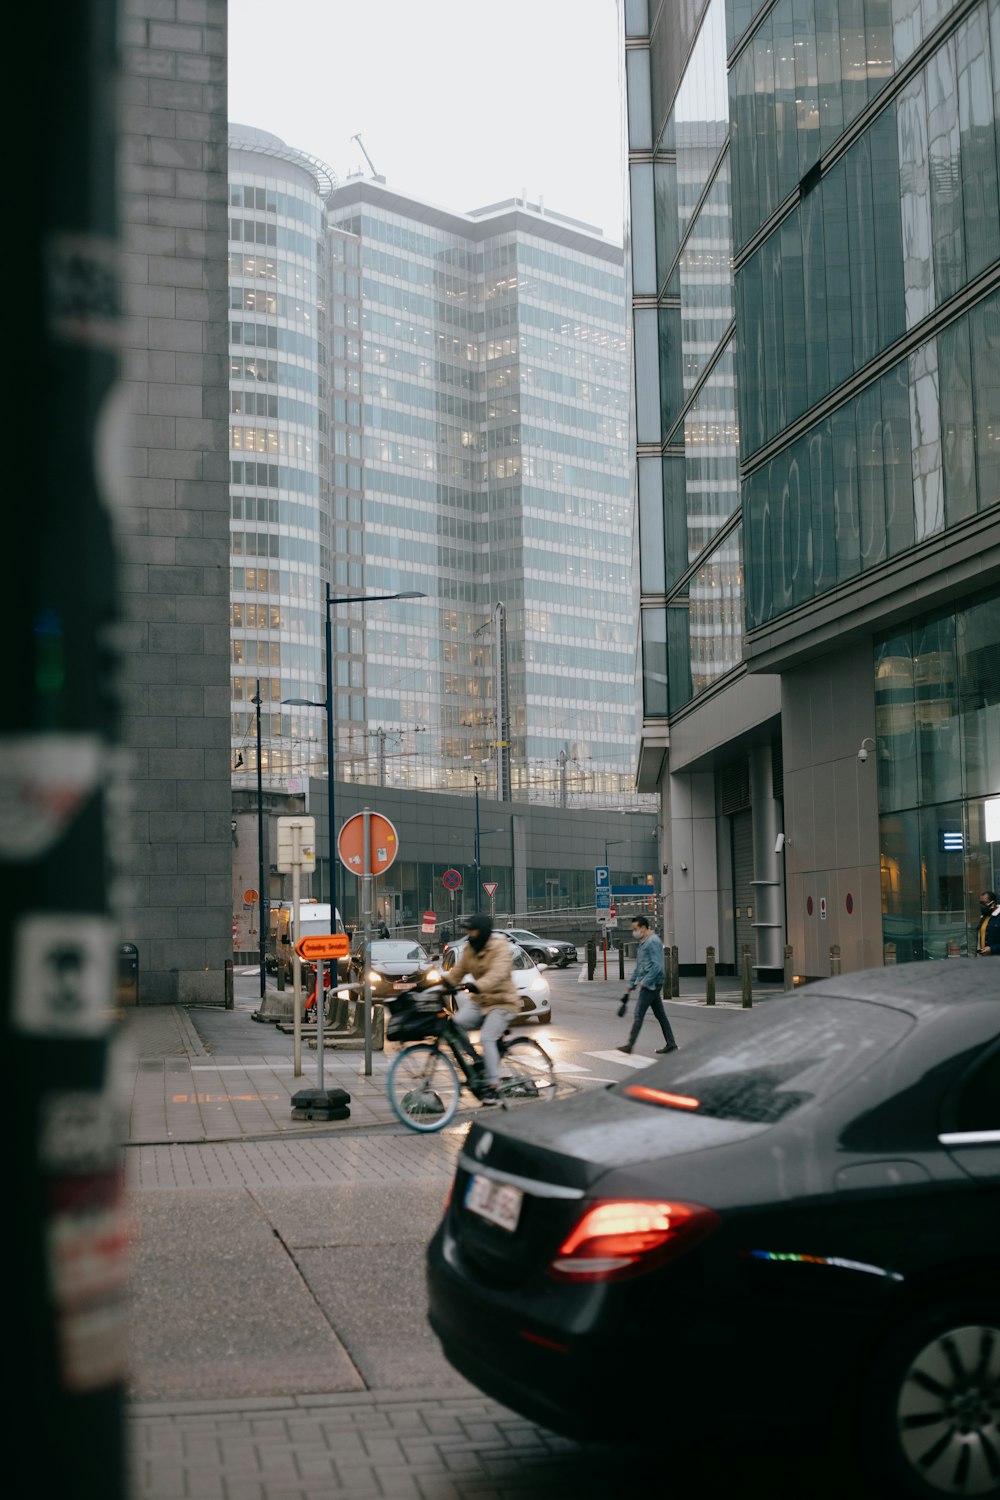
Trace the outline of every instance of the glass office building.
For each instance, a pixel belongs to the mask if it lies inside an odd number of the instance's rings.
[[[231,600],[230,605],[232,740],[234,774],[248,776],[256,770],[256,692],[261,691],[261,766],[270,784],[315,773],[312,721],[303,711],[281,707],[285,698],[315,698],[324,674],[324,598],[338,536],[332,529],[335,438],[331,435],[329,348],[331,272],[324,200],[337,180],[328,167],[265,132],[244,126],[230,125],[229,202]]]
[[[848,969],[970,950],[979,890],[997,885],[998,841],[990,805],[1000,794],[1000,699],[985,664],[1000,645],[1000,169],[1000,4],[918,0],[776,0],[625,0],[643,613],[644,726],[639,785],[659,788],[665,811],[664,864],[671,867],[672,918],[694,964],[710,934],[733,964],[747,943],[760,970],[777,968],[786,939],[799,974],[827,974],[833,954]]]
[[[472,790],[476,776],[486,793],[571,805],[587,799],[634,804],[635,702],[633,527],[629,477],[627,327],[623,252],[588,226],[514,200],[469,214],[451,213],[394,192],[376,179],[343,182],[328,199],[329,222],[360,248],[363,505],[362,568],[366,591],[423,591],[428,600],[370,608],[366,623],[368,733],[377,735],[377,767],[360,759],[349,774],[395,786]]]

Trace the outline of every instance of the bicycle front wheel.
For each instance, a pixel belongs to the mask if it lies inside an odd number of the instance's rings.
[[[394,1113],[403,1124],[412,1129],[424,1132],[437,1131],[448,1125],[457,1111],[461,1089],[458,1073],[449,1056],[428,1043],[416,1043],[399,1052],[391,1065],[388,1074],[388,1097]]]
[[[555,1097],[556,1085],[552,1060],[542,1047],[533,1039],[521,1037],[512,1040],[505,1045],[501,1045],[501,1074],[500,1089],[504,1095],[515,1098],[537,1098],[547,1100]]]

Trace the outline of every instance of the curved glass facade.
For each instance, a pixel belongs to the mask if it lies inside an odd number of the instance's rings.
[[[264,132],[233,126],[230,136],[229,219],[232,742],[235,771],[251,772],[256,763],[254,694],[260,682],[262,769],[270,781],[317,773],[315,745],[323,743],[322,711],[282,708],[284,698],[317,698],[324,673],[324,592],[331,575],[331,459],[328,408],[328,277],[324,196],[333,179],[321,166]]]

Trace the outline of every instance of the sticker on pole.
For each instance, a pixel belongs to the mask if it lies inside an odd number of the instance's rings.
[[[46,913],[24,916],[15,932],[15,976],[14,1015],[16,1027],[24,1033],[56,1037],[102,1036],[111,1026],[113,1001],[113,925],[107,918],[97,915]]]
[[[461,874],[457,869],[449,868],[444,873],[442,877],[442,883],[445,889],[454,892],[458,891],[462,885],[462,878]]]

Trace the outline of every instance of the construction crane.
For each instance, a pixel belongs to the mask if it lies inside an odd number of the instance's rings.
[[[357,133],[350,138],[357,142],[371,170],[372,177],[377,180],[381,180],[372,160],[363,144],[360,133]]]

